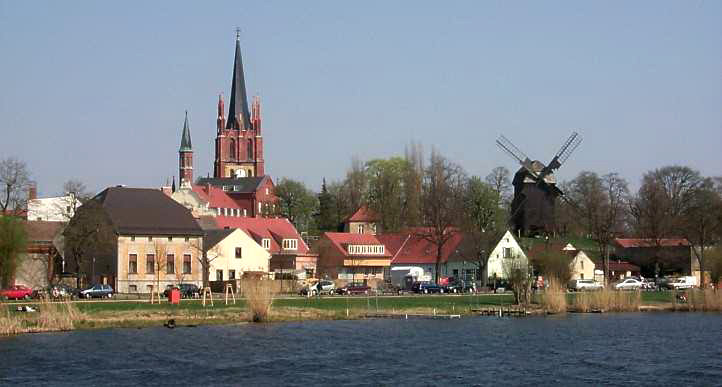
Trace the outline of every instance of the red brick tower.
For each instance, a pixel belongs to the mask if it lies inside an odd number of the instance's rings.
[[[218,104],[217,133],[215,145],[214,178],[226,178],[264,176],[263,145],[261,127],[260,98],[255,97],[249,112],[241,54],[239,34],[237,32],[231,96],[227,121],[224,115],[224,102],[221,94]]]
[[[186,111],[180,147],[179,150],[179,172],[180,186],[190,186],[193,182],[193,152],[191,142],[190,131],[188,121],[187,111]]]

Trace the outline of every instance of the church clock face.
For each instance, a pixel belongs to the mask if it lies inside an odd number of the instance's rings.
[[[246,173],[245,169],[237,169],[235,173],[235,177],[238,178],[246,177]]]

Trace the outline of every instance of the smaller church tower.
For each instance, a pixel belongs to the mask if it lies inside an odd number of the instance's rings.
[[[193,152],[191,142],[190,132],[188,120],[187,110],[185,113],[185,118],[179,151],[179,169],[180,187],[190,187],[193,182]]]

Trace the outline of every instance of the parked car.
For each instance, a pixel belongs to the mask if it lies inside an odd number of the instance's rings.
[[[669,289],[676,290],[680,290],[693,288],[693,287],[697,286],[697,282],[696,277],[692,276],[683,276],[667,282],[665,283],[665,287]]]
[[[24,285],[15,285],[6,289],[0,290],[0,299],[30,299],[33,291],[32,289]]]
[[[460,280],[456,280],[448,283],[445,287],[444,291],[451,293],[472,293],[476,292],[476,283],[472,282]]]
[[[200,289],[197,285],[193,284],[180,284],[178,285],[168,285],[163,293],[163,297],[168,297],[172,289],[179,289],[181,298],[200,298]]]
[[[399,295],[404,293],[404,289],[389,282],[381,282],[377,287],[376,292],[379,294],[397,294]]]
[[[321,280],[316,283],[303,288],[299,292],[299,294],[304,296],[309,295],[314,296],[318,294],[319,290],[319,284],[320,286],[320,293],[325,294],[332,295],[336,293],[336,287],[334,282],[327,280]]]
[[[63,284],[58,284],[54,285],[51,285],[45,288],[41,288],[33,290],[32,297],[38,299],[42,298],[57,299],[74,299],[79,297],[79,290],[73,287]]]
[[[614,285],[615,290],[638,290],[642,287],[642,282],[640,280],[632,278],[628,278]]]
[[[603,284],[600,283],[592,279],[576,279],[569,281],[567,288],[574,291],[589,291],[600,290],[604,288]]]
[[[438,293],[444,293],[445,291],[443,287],[434,283],[422,282],[417,282],[413,284],[412,289],[413,292],[421,294]]]
[[[99,285],[94,285],[84,290],[80,291],[80,296],[88,299],[93,298],[100,298],[104,297],[111,298],[114,292],[112,287],[109,285],[97,284]]]
[[[350,283],[345,286],[337,289],[335,293],[348,295],[357,294],[368,294],[372,291],[370,287],[361,283]]]

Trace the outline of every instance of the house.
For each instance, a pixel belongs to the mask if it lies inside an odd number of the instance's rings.
[[[189,210],[157,189],[112,187],[104,190],[79,208],[65,232],[66,237],[84,226],[88,222],[92,222],[94,227],[109,228],[107,246],[92,253],[92,257],[86,256],[81,269],[88,283],[110,283],[118,293],[145,293],[155,289],[163,290],[169,284],[187,283],[202,284],[202,267],[201,263],[204,232],[196,222]],[[66,248],[66,260],[71,259],[68,255],[73,253]]]
[[[76,209],[82,204],[73,193],[62,196],[43,198],[37,198],[37,188],[32,184],[28,191],[27,216],[27,220],[35,221],[67,222],[73,215]]]
[[[385,246],[376,236],[366,233],[344,233],[326,232],[321,237],[316,246],[319,255],[318,260],[319,277],[336,280],[343,280],[351,282],[377,282],[384,280],[384,271],[389,268],[391,261],[391,254],[387,251]]]
[[[609,261],[609,276],[610,281],[614,281],[633,276],[640,276],[640,267],[625,261]]]
[[[264,275],[268,274],[271,254],[241,229],[235,228],[233,229],[225,229],[207,230],[203,240],[203,246],[210,264],[209,271],[209,281],[220,281],[240,279],[245,274],[259,274]]]
[[[43,287],[47,286],[54,277],[62,272],[58,255],[58,247],[61,243],[61,234],[64,224],[63,222],[47,221],[22,221],[27,237],[27,244],[26,253],[20,256],[18,265],[15,276],[15,284],[21,284],[32,288]]]
[[[448,277],[452,273],[447,265],[451,256],[458,248],[464,236],[456,231],[443,246],[439,263],[439,270],[437,274],[437,248],[435,244],[424,237],[424,231],[420,229],[414,229],[401,232],[375,235],[392,256],[390,270],[403,270],[424,272],[419,281],[435,281],[442,277]]]
[[[699,271],[698,263],[692,254],[691,245],[687,239],[681,238],[666,238],[662,239],[642,238],[616,238],[613,243],[614,249],[614,257],[618,260],[626,261],[640,268],[641,275],[650,278],[657,276],[676,275],[692,275],[695,271]]]
[[[518,265],[528,265],[528,258],[526,253],[512,233],[507,230],[489,255],[484,275],[488,278],[495,278],[504,279],[508,277],[507,273],[510,260],[519,260]]]
[[[379,218],[377,214],[367,206],[364,205],[351,215],[345,219],[343,223],[344,227],[344,232],[348,233],[367,234],[376,234],[382,232],[379,226]]]
[[[585,251],[576,249],[572,244],[567,244],[562,250],[571,257],[570,268],[571,279],[595,279],[596,264],[590,258]]]
[[[275,210],[277,199],[274,193],[274,186],[270,176],[254,176],[256,177],[222,178],[200,178],[193,187],[193,191],[205,197],[209,202],[210,208],[217,211],[218,216],[236,216],[259,217],[266,213],[271,213]],[[218,191],[222,191],[226,195],[221,195]]]
[[[318,255],[311,252],[309,248],[291,222],[284,218],[259,218],[227,216],[219,216],[214,219],[219,229],[241,229],[271,255],[269,266],[269,271],[281,275],[290,274],[303,278],[310,278],[316,275]]]

